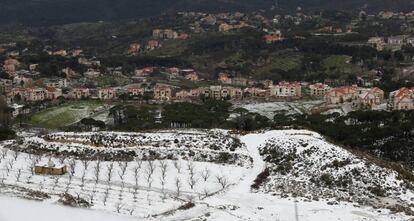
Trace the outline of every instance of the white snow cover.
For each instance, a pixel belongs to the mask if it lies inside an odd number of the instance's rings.
[[[295,220],[295,199],[298,219],[302,221],[361,220],[376,220],[381,221],[392,220],[405,221],[412,217],[399,213],[393,214],[389,210],[358,206],[354,203],[339,202],[336,206],[327,204],[331,199],[315,201],[302,198],[281,198],[278,194],[268,193],[264,188],[257,192],[252,192],[250,187],[256,177],[268,164],[263,161],[259,153],[259,147],[263,148],[267,143],[286,143],[283,147],[290,148],[304,139],[330,153],[319,158],[339,157],[344,156],[355,158],[352,154],[336,146],[329,144],[318,134],[307,131],[285,130],[287,131],[271,131],[241,136],[240,140],[246,144],[244,151],[253,158],[253,166],[220,165],[213,163],[189,161],[185,160],[175,161],[167,160],[150,162],[137,160],[129,162],[112,162],[86,161],[52,158],[57,163],[63,161],[69,168],[69,174],[57,177],[32,174],[32,166],[34,162],[48,160],[49,156],[37,157],[33,155],[11,151],[0,147],[0,195],[8,196],[0,198],[0,221],[40,220],[45,221],[65,220],[69,213],[72,220],[81,220],[85,217],[92,221],[130,220],[129,217],[140,220],[195,220],[199,219],[216,220],[281,220],[286,221]],[[58,195],[66,191],[74,196],[78,196],[93,203],[91,209],[73,209],[55,205],[59,199]],[[31,191],[39,191],[50,194],[51,198],[42,202],[38,202],[9,198],[15,196],[28,197]],[[195,207],[185,210],[175,210],[189,201],[195,202]],[[164,189],[162,185],[162,163],[167,164]],[[410,200],[412,192],[401,192],[401,199]],[[395,180],[391,170],[389,181],[391,186]],[[205,181],[203,176],[204,171],[209,171],[210,176]],[[136,185],[134,173],[138,170],[138,185]],[[218,182],[218,178],[226,181],[224,187]],[[194,187],[190,185],[192,179],[196,180]],[[27,210],[27,217],[19,213]],[[151,175],[151,164],[156,165]],[[177,191],[177,178],[181,190]],[[95,169],[100,168],[98,176]],[[108,176],[112,164],[113,169]]]

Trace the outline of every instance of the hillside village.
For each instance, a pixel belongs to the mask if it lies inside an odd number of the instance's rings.
[[[414,89],[407,84],[403,87],[384,90],[380,85],[383,69],[371,69],[369,75],[350,72],[357,76],[357,80],[331,79],[304,81],[292,81],[288,78],[276,80],[272,79],[258,79],[233,70],[217,70],[213,73],[208,73],[205,68],[199,69],[185,66],[147,65],[146,67],[114,66],[91,55],[89,48],[63,48],[56,45],[44,45],[41,53],[49,59],[61,61],[57,66],[35,63],[36,59],[26,59],[37,52],[27,48],[22,48],[15,42],[0,44],[0,52],[4,57],[1,67],[3,71],[0,81],[0,91],[8,104],[14,108],[13,116],[17,116],[21,113],[30,114],[30,106],[44,102],[51,104],[58,104],[68,100],[97,100],[110,101],[125,100],[156,104],[182,102],[196,102],[205,97],[220,100],[250,100],[255,99],[269,101],[320,100],[324,102],[318,109],[344,108],[348,112],[354,110],[414,110]],[[298,28],[308,22],[318,22],[317,28],[310,30],[313,35],[318,36],[332,35],[338,37],[352,35],[361,29],[361,24],[369,25],[389,21],[404,21],[402,28],[413,21],[414,13],[399,13],[384,11],[374,15],[362,11],[347,24],[332,25],[332,21],[324,19],[322,15],[309,15],[299,7],[295,15],[275,15],[271,18],[266,17],[257,12],[252,14],[236,13],[227,13],[213,14],[189,12],[177,13],[176,19],[186,25],[156,28],[151,31],[151,35],[139,41],[131,42],[123,52],[129,58],[145,56],[153,51],[162,51],[173,41],[184,42],[201,33],[230,33],[238,30],[249,29],[260,30],[264,44],[275,46],[296,39],[304,40],[309,37],[296,35],[294,30],[285,28],[285,24],[292,24]],[[365,46],[384,52],[400,50],[413,44],[414,38],[409,35],[371,37],[365,42]],[[401,77],[410,76],[410,67],[401,68]],[[112,36],[115,40],[119,36]],[[407,62],[409,58],[403,58]]]
[[[345,220],[412,221],[414,216],[414,4],[408,0],[386,2],[369,0],[329,3],[322,1],[186,1],[174,0],[128,1],[128,6],[105,2],[84,1],[80,10],[73,0],[71,7],[57,1],[29,1],[30,21],[22,14],[17,17],[0,15],[0,206],[9,209],[0,211],[0,221],[43,220],[66,220],[59,211],[67,211],[84,219],[99,220],[174,220],[294,220],[320,221]],[[18,9],[19,4],[10,2],[3,12],[9,14]],[[33,200],[27,210],[23,209],[27,200]],[[97,218],[88,212],[95,212],[105,218]],[[66,15],[67,9],[73,9],[73,14]]]
[[[10,106],[17,108],[13,115],[18,116],[20,111],[31,111],[23,109],[24,105],[29,106],[34,103],[48,102],[57,103],[67,100],[85,100],[90,99],[94,100],[113,101],[121,99],[139,102],[147,102],[155,104],[179,102],[196,102],[204,98],[210,98],[220,100],[247,100],[256,99],[280,101],[288,101],[310,99],[323,100],[326,108],[349,104],[352,110],[414,110],[414,88],[403,88],[390,92],[387,97],[384,91],[377,87],[364,87],[353,85],[338,87],[334,87],[322,82],[313,83],[307,82],[296,82],[264,80],[259,81],[241,77],[233,77],[226,73],[220,73],[218,78],[214,80],[204,80],[194,69],[182,69],[174,67],[151,67],[135,70],[130,84],[104,87],[87,86],[82,83],[93,80],[103,74],[97,70],[88,69],[81,77],[68,68],[61,70],[67,77],[39,78],[40,74],[36,70],[36,64],[29,64],[29,70],[21,69],[22,65],[17,59],[10,58],[4,61],[3,68],[11,79],[1,79],[0,90]],[[161,73],[166,75],[169,80],[173,81],[177,80],[190,81],[202,86],[185,90],[182,87],[165,83],[151,82],[151,76],[155,73]],[[107,68],[105,71],[112,75],[120,74],[122,67],[117,68]],[[99,65],[99,61],[86,60],[82,57],[77,60],[82,64],[89,63],[95,63]]]

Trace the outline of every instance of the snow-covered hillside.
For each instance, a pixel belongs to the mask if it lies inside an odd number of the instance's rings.
[[[275,194],[285,197],[290,196],[303,197],[308,200],[331,199],[333,204],[340,202],[354,202],[362,205],[366,205],[381,208],[388,208],[397,211],[405,211],[414,215],[414,193],[412,189],[412,184],[407,180],[401,179],[398,174],[394,171],[380,167],[363,159],[357,157],[351,153],[335,145],[328,143],[317,133],[306,131],[280,131],[274,133],[273,137],[260,146],[260,153],[266,162],[270,172],[269,178],[265,182],[259,189],[264,192]]]
[[[84,133],[68,133],[64,132],[48,134],[43,136],[32,136],[24,137],[10,144],[8,148],[18,151],[35,154],[42,153],[58,153],[70,157],[75,157],[80,159],[130,161],[136,158],[145,159],[168,159],[172,160],[181,159],[187,159],[197,161],[234,164],[247,166],[252,163],[244,146],[236,137],[229,135],[227,131],[221,130],[197,131],[199,130],[187,130],[185,131],[159,131],[155,133],[132,133],[110,132]]]
[[[0,147],[0,196],[16,197],[40,200],[44,202],[13,201],[7,206],[8,199],[0,198],[0,209],[9,207],[11,212],[30,207],[39,209],[38,215],[32,213],[31,220],[44,220],[42,215],[49,210],[64,214],[69,211],[76,217],[86,216],[91,220],[102,220],[103,215],[110,220],[117,215],[126,220],[130,217],[142,220],[295,220],[296,215],[300,220],[318,221],[323,220],[407,220],[412,217],[403,213],[395,213],[386,208],[390,205],[399,205],[407,209],[413,201],[413,192],[404,186],[395,172],[372,165],[337,146],[328,143],[319,135],[313,132],[292,130],[267,132],[237,136],[221,130],[203,131],[191,130],[189,131],[166,131],[158,133],[59,133],[43,136],[27,136],[19,141],[6,141]],[[129,160],[87,158],[74,154],[79,150],[82,154],[85,150],[92,151],[96,149],[109,151],[149,149],[161,153],[167,149],[174,153],[179,153],[180,149],[190,150],[197,154],[211,154],[217,152],[230,152],[246,158],[236,163],[219,163],[188,155],[177,154],[172,157],[152,157],[138,155]],[[65,164],[68,168],[68,173],[62,176],[46,176],[34,174],[32,169],[35,164],[50,161]],[[87,210],[95,210],[90,213],[85,209],[68,209],[53,204],[59,204],[63,193],[67,193],[80,201],[84,199]],[[360,173],[358,178],[353,176],[347,187],[338,187],[335,180],[356,168]],[[251,186],[258,175],[267,167],[271,169],[271,173],[258,188],[252,191]],[[26,215],[5,213],[0,210],[0,221],[19,221],[28,220]],[[331,173],[333,185],[316,184],[315,180],[319,180],[324,173]],[[374,197],[375,190],[368,188],[376,184],[387,190],[385,198]],[[361,201],[365,195],[373,200]],[[384,204],[368,204],[375,200]],[[66,150],[70,150],[70,154],[64,154]],[[290,167],[285,166],[288,159]],[[34,153],[46,153],[41,156]]]

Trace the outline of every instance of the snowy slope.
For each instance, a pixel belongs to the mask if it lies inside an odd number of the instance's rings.
[[[349,158],[351,163],[340,167],[337,171],[330,167],[324,168],[336,176],[356,167],[364,168],[367,177],[371,170],[375,172],[367,181],[382,183],[390,188],[387,198],[391,203],[405,205],[412,201],[413,192],[403,187],[394,172],[371,165],[367,168],[365,161],[338,147],[328,143],[318,134],[307,131],[285,130],[287,131],[270,131],[238,137],[243,144],[234,152],[248,154],[254,163],[244,165],[222,164],[184,159],[177,160],[159,159],[148,161],[137,158],[131,161],[116,161],[80,160],[73,156],[51,157],[52,161],[66,164],[69,168],[69,173],[60,177],[43,176],[32,174],[31,166],[37,162],[44,162],[50,159],[49,155],[38,156],[34,154],[19,153],[4,147],[11,147],[11,142],[5,142],[0,147],[0,196],[32,198],[42,199],[38,193],[43,193],[50,197],[41,202],[12,201],[9,205],[10,211],[23,210],[29,207],[36,208],[43,212],[37,214],[28,210],[32,220],[44,220],[42,214],[53,211],[65,214],[68,210],[75,217],[87,217],[91,220],[111,220],[118,215],[122,221],[131,218],[142,220],[282,220],[286,221],[295,220],[295,215],[301,220],[314,221],[349,220],[366,221],[377,220],[381,221],[392,220],[404,221],[414,218],[402,213],[394,213],[385,208],[375,208],[366,203],[357,202],[352,198],[344,198],[342,191],[332,191],[327,187],[321,187],[328,195],[321,194],[317,199],[309,196],[300,183],[308,183],[308,188],[312,191],[310,178],[320,176],[320,167],[332,163],[336,158],[338,162]],[[193,138],[195,133],[203,139],[210,131],[166,132],[171,135],[154,134],[150,135],[161,139],[152,138],[142,145],[137,145],[142,139],[129,138],[138,134],[117,134],[116,139],[108,139],[102,142],[112,141],[115,145],[121,145],[124,141],[133,142],[133,148],[142,147],[156,149],[151,142],[155,139],[157,146],[161,142],[165,148],[177,149],[172,147],[176,144],[174,140],[179,136],[179,144],[182,140],[194,140],[185,138],[189,132]],[[265,150],[276,149],[287,155],[294,153],[298,155],[291,162],[298,174],[287,171],[284,176],[272,170],[271,177],[257,190],[251,191],[251,186],[257,175],[267,167],[275,168],[275,163],[270,161]],[[78,196],[93,204],[89,209],[69,209],[54,205],[64,191],[74,196]],[[86,145],[91,149],[90,138],[93,134],[65,134],[65,140],[70,136],[71,144]],[[0,221],[14,221],[27,220],[20,214],[11,215],[0,210]],[[46,148],[50,143],[66,145],[64,141],[56,138],[43,139]],[[222,131],[216,142],[230,142],[226,132]],[[298,191],[293,187],[287,191],[278,184],[294,183]],[[0,208],[4,208],[10,198],[0,198]],[[192,201],[195,207],[179,208]],[[354,183],[354,189],[365,188],[362,184]],[[111,147],[111,143],[107,143],[93,148]],[[226,136],[228,141],[218,141]],[[166,165],[163,177],[162,165]],[[53,212],[50,220],[56,220]],[[208,141],[215,140],[209,137]]]

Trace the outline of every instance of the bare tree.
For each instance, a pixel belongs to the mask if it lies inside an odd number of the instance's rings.
[[[124,185],[124,176],[125,176],[128,165],[128,162],[118,162],[119,168],[120,166],[120,171],[118,171],[118,175],[121,180],[122,184],[123,187]]]
[[[16,182],[20,182],[20,179],[22,170],[20,169],[18,169],[16,176]]]
[[[209,190],[206,188],[205,187],[203,191],[204,197],[208,197],[210,193],[209,194]]]
[[[14,165],[15,160],[11,159],[8,161],[8,165],[9,169],[12,169]]]
[[[137,164],[137,167],[140,168],[142,167],[142,160],[137,157],[135,160]]]
[[[108,200],[110,188],[109,187],[107,188],[106,189],[104,193],[104,195],[103,202],[104,206],[106,206],[107,198]]]
[[[149,189],[151,189],[152,183],[153,181],[152,176],[156,168],[156,167],[153,161],[149,159],[147,167],[145,171],[146,179],[148,186]]]
[[[181,164],[181,161],[180,160],[176,160],[175,162],[174,160],[174,166],[177,170],[177,171],[180,175],[182,166]]]
[[[112,173],[114,166],[112,161],[108,166],[107,164],[107,183],[109,184],[111,181],[112,177]]]
[[[12,151],[12,156],[15,161],[16,161],[19,155],[19,152],[15,151]]]
[[[165,161],[159,161],[160,165],[161,175],[160,182],[161,180],[162,192],[164,193],[165,186],[166,182],[166,177],[167,173],[168,165]]]
[[[138,166],[136,167],[134,167],[133,170],[134,176],[134,180],[136,182],[134,182],[136,190],[138,188],[139,180],[139,175],[140,177],[139,171],[140,173],[140,167]]]
[[[176,194],[178,198],[181,194],[182,183],[179,177],[176,177],[175,184],[176,190]]]
[[[5,159],[8,153],[8,150],[7,149],[3,149],[0,153],[1,158],[4,159]]]
[[[122,208],[123,207],[121,203],[117,203],[119,204],[116,204],[116,212],[119,213],[120,213],[120,212]]]
[[[65,164],[64,163],[66,159],[65,157],[60,157],[59,159],[59,163],[61,164]]]
[[[189,180],[188,178],[188,183],[191,189],[194,189],[194,187],[198,181],[197,178],[196,178],[194,173],[190,173]]]
[[[206,182],[209,177],[210,177],[210,173],[211,173],[209,169],[207,167],[205,168],[204,169],[201,173],[201,176],[205,182]]]
[[[74,176],[76,167],[76,160],[72,159],[69,163],[69,173],[71,177]]]
[[[217,175],[216,177],[216,181],[221,185],[222,189],[224,189],[228,186],[228,182],[229,182],[227,177],[221,175]]]
[[[129,208],[131,209],[128,209],[129,214],[132,216],[135,210],[134,208]]]
[[[194,165],[193,161],[189,161],[188,160],[187,169],[191,172],[189,173],[194,172],[195,165]]]
[[[96,163],[96,164],[94,168],[94,175],[95,183],[96,185],[99,181],[99,177],[101,168],[101,162],[99,159]]]
[[[89,164],[89,160],[85,160],[87,159],[83,160],[82,159],[82,163],[84,171],[87,171]]]

